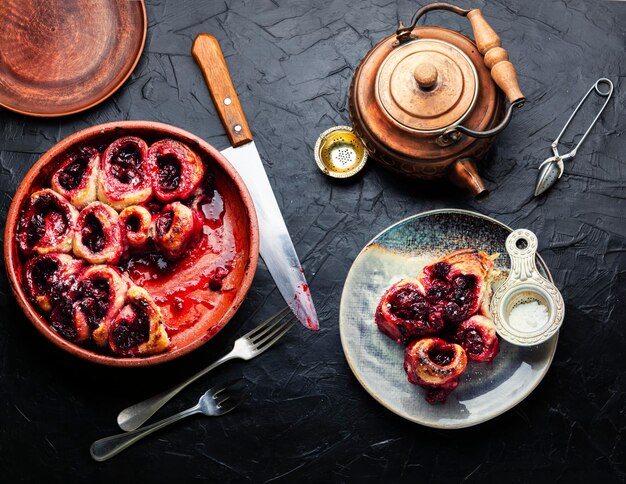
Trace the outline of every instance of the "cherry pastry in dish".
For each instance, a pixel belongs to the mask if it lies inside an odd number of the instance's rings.
[[[499,352],[499,341],[496,334],[496,329],[491,319],[481,315],[476,314],[459,325],[454,336],[454,340],[464,348],[467,354],[469,360],[480,362],[491,362]]]
[[[499,345],[494,325],[489,318],[489,306],[493,273],[493,258],[480,250],[469,248],[454,251],[427,265],[416,278],[401,280],[388,289],[382,296],[375,313],[375,322],[381,332],[398,342],[408,346],[405,357],[405,368],[410,382],[428,388],[426,400],[430,403],[444,403],[449,393],[457,387],[460,375],[466,368],[467,360],[478,362],[491,362],[498,352]]]
[[[200,300],[205,308],[213,307],[205,295],[229,292],[232,286],[224,283],[231,272],[235,256],[234,236],[223,230],[224,204],[212,174],[203,160],[187,145],[171,139],[160,140],[150,146],[141,138],[126,135],[100,148],[85,146],[65,156],[47,179],[49,185],[34,190],[21,207],[17,231],[17,243],[22,261],[22,283],[29,299],[47,321],[52,329],[68,341],[99,351],[123,357],[142,357],[166,351],[170,346],[171,335],[198,320],[198,309],[187,310]],[[211,263],[196,268],[193,262],[201,258]],[[162,280],[170,282],[162,287],[157,283]]]
[[[165,206],[154,223],[153,229],[153,238],[156,245],[167,258],[179,258],[187,249],[190,243],[197,238],[197,236],[202,229],[202,225],[201,216],[198,210],[192,209],[180,202],[174,202]]]
[[[101,174],[99,178],[97,194],[100,201],[109,205],[115,209],[120,210],[130,205],[136,205],[148,201],[152,196],[152,182],[147,163],[148,147],[145,141],[137,137],[128,136],[119,139],[110,144],[105,150],[102,159]]]
[[[446,319],[452,322],[459,322],[476,313],[488,314],[491,291],[491,277],[493,266],[493,260],[485,252],[475,249],[469,248],[454,251],[424,268],[419,278],[425,290],[426,296],[430,303],[440,308]]]
[[[72,153],[61,165],[51,178],[51,188],[65,198],[79,210],[97,199],[97,193],[100,165],[100,155],[96,149],[89,147],[84,147],[76,153]]]
[[[85,265],[84,261],[75,258],[68,254],[60,253],[48,253],[33,257],[26,262],[24,269],[24,284],[28,296],[43,312],[49,313],[59,300],[65,297],[74,284],[77,277],[83,269]]]
[[[35,192],[31,195],[23,211],[17,230],[17,238],[20,250],[26,255],[35,254],[45,254],[51,252],[71,252],[74,235],[74,229],[78,215],[77,209],[67,200],[52,190],[48,189],[43,189]]]
[[[122,355],[148,355],[164,351],[169,346],[169,339],[164,327],[161,311],[147,292],[142,288],[133,285],[127,292],[127,303],[119,312],[110,325],[109,338],[109,344],[114,353]]]
[[[74,254],[90,263],[95,264],[109,263],[114,264],[120,260],[125,250],[124,240],[118,214],[113,208],[101,202],[96,201],[91,203],[81,211],[77,219],[73,247]]]
[[[105,347],[108,341],[109,327],[113,320],[124,304],[130,283],[113,267],[105,265],[93,265],[83,271],[77,282],[72,299],[75,300],[72,312],[74,327],[80,330],[80,334],[86,339],[90,336],[98,347]]]
[[[422,336],[436,333],[442,329],[444,325],[442,314],[438,307],[432,305],[426,298],[422,282],[416,279],[404,279],[394,285],[385,292],[376,310],[375,321],[380,331],[398,342],[406,345],[413,340]]]
[[[146,248],[149,243],[151,235],[150,233],[152,221],[152,216],[149,210],[140,205],[134,205],[125,208],[119,215],[119,221],[126,235],[126,242],[130,248],[140,250]]]
[[[184,144],[174,140],[167,139],[154,143],[149,149],[147,162],[152,178],[152,185],[155,197],[160,201],[165,203],[190,197],[200,184],[204,176],[204,166],[197,154]]]
[[[448,394],[458,386],[459,378],[467,366],[467,358],[465,350],[458,344],[451,343],[439,338],[424,338],[410,343],[405,352],[404,366],[409,382],[428,388],[426,399],[429,403],[445,403]]]

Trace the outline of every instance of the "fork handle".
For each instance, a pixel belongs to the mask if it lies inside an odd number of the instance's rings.
[[[105,461],[116,455],[144,437],[164,427],[191,415],[200,412],[200,405],[196,406],[173,415],[160,421],[145,427],[111,436],[95,441],[90,448],[90,453],[93,459],[97,461]]]
[[[237,357],[232,349],[231,352],[179,384],[167,390],[123,410],[119,414],[117,420],[118,425],[122,430],[131,431],[137,429],[164,405],[182,390],[192,383],[223,363]]]

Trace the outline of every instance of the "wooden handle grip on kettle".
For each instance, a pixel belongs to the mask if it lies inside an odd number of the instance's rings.
[[[192,54],[201,70],[211,95],[212,99],[232,146],[235,147],[250,142],[253,138],[234,87],[224,58],[217,39],[213,35],[202,33],[196,37],[192,47]]]
[[[511,104],[525,99],[518,83],[516,71],[514,66],[508,59],[508,53],[505,49],[501,47],[501,40],[499,36],[487,22],[482,15],[480,9],[473,9],[467,15],[472,27],[476,43],[479,51],[484,57],[485,64],[491,71],[491,75],[493,79],[506,95]]]

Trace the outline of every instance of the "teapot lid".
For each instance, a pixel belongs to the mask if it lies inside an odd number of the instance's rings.
[[[478,95],[478,75],[474,65],[466,54],[457,47],[447,42],[435,39],[415,39],[395,47],[382,63],[376,78],[376,98],[383,111],[394,123],[407,130],[424,133],[436,132],[462,122],[472,109]]]

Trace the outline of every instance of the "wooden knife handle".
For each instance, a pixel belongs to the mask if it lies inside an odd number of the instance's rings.
[[[224,58],[217,39],[213,35],[202,33],[195,38],[192,48],[192,54],[202,72],[214,104],[231,143],[233,147],[250,142],[253,138],[234,87]]]

